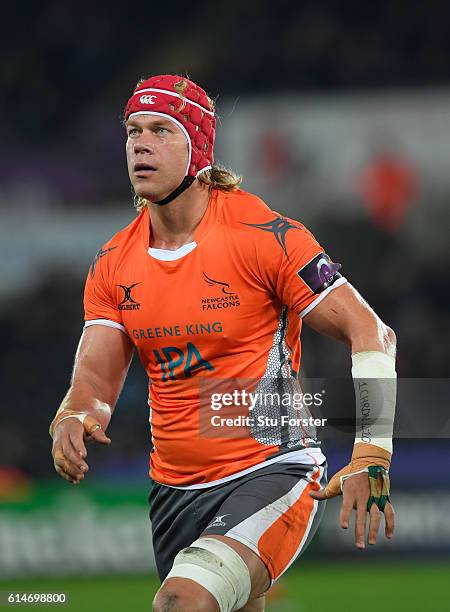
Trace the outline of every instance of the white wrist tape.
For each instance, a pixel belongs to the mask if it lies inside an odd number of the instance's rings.
[[[356,427],[355,444],[361,442],[376,445],[392,453],[392,440],[396,398],[396,383],[395,358],[380,351],[365,351],[352,354],[352,374],[354,381],[356,400]]]

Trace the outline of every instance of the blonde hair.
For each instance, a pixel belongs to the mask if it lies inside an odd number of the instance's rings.
[[[206,185],[210,191],[213,189],[217,189],[224,192],[231,192],[238,188],[242,181],[242,176],[238,175],[232,170],[220,164],[214,164],[210,169],[206,170],[199,175],[198,180],[201,184]],[[143,197],[135,195],[134,200],[134,205],[138,212],[144,210],[148,203],[146,199]]]

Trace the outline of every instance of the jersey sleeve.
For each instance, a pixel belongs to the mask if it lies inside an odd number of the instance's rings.
[[[106,257],[112,249],[102,248],[97,253],[89,269],[85,285],[84,298],[85,328],[97,324],[117,328],[126,333],[120,313],[114,300],[111,291],[111,283],[109,282],[110,270]]]
[[[306,316],[330,291],[348,281],[339,272],[341,265],[332,261],[310,231],[300,223],[280,216],[273,224],[277,231],[273,232],[273,243],[269,244],[265,235],[265,243],[259,251],[263,253],[263,264],[266,280],[282,303],[286,305],[301,317]]]

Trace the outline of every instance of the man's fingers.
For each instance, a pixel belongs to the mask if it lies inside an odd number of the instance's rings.
[[[71,465],[60,448],[57,448],[54,453],[54,467],[56,472],[65,479],[77,485],[81,480],[73,475],[73,469]]]
[[[355,526],[355,543],[358,549],[364,549],[366,540],[366,529],[367,513],[369,516],[369,524],[367,542],[371,545],[376,544],[381,518],[381,512],[376,503],[372,505],[368,514],[367,509],[367,505],[370,494],[369,478],[362,470],[353,474],[344,474],[342,489],[343,499],[339,518],[340,526],[346,530],[349,526],[352,510],[356,509]],[[330,487],[309,493],[311,498],[321,501],[340,493],[341,489],[336,478],[340,473],[342,478],[343,469],[331,478],[330,484],[335,479],[334,487],[332,487],[330,496]],[[392,506],[388,501],[384,507],[385,521],[385,532],[387,538],[392,538],[394,533],[395,514]],[[380,497],[383,483],[380,475],[379,479]]]
[[[375,545],[377,537],[381,518],[381,513],[376,504],[372,504],[369,515],[370,515],[369,525],[368,540],[368,545]]]
[[[107,437],[103,430],[104,429],[98,428],[92,431],[89,436],[88,440],[93,440],[101,444],[105,444],[108,445],[111,443],[111,439]]]
[[[66,450],[67,446],[62,445],[54,452],[54,458],[55,470],[57,466],[73,480],[82,480],[84,477],[83,472],[67,458],[65,448]]]
[[[82,460],[87,457],[87,451],[83,441],[83,432],[79,435],[69,431],[69,436],[72,444],[76,452]]]
[[[107,437],[102,428],[101,424],[91,415],[87,415],[83,423],[85,438],[90,441],[93,440],[99,443],[104,444],[110,444],[111,440]]]
[[[71,477],[62,469],[55,463],[54,465],[56,473],[69,482],[71,482],[73,484],[79,484],[79,481],[74,479]]]
[[[83,441],[83,426],[76,418],[66,419],[66,420],[57,427],[54,439],[54,449],[58,447],[60,448],[65,458],[82,473],[87,472],[89,468],[83,457],[83,451],[86,457],[86,450]]]
[[[387,502],[384,509],[385,521],[385,534],[388,539],[392,538],[394,534],[395,526],[395,513],[392,504],[389,502]]]
[[[85,473],[90,469],[85,459],[87,453],[84,440],[93,440],[102,444],[110,444],[111,440],[106,436],[99,423],[93,417],[88,416],[82,425],[77,419],[68,419],[57,428],[54,439],[52,455],[53,453],[55,471],[63,478],[75,484],[79,484],[84,478]]]
[[[325,489],[324,488],[316,491],[310,491],[309,494],[312,498],[319,501],[323,501],[327,499],[328,499]]]
[[[60,476],[69,481],[72,481],[72,478],[65,472],[64,471],[57,462],[55,459],[54,464],[55,471],[60,475]]]
[[[64,436],[61,440],[62,449],[65,456],[75,467],[83,473],[88,472],[88,466],[86,462],[82,459],[74,446],[71,440],[70,433],[68,436]]]
[[[355,540],[357,548],[361,549],[365,548],[365,534],[367,511],[367,499],[358,499],[356,509],[355,534]]]
[[[74,478],[84,479],[85,465],[87,468],[87,464],[78,457],[76,452],[72,445],[68,436],[64,436],[61,440],[60,439],[62,452],[67,462],[67,464],[63,469],[71,475]]]
[[[54,450],[53,456],[54,460],[54,464],[58,466],[64,470],[68,462],[60,446],[60,444],[57,449]]]
[[[350,516],[354,505],[354,497],[348,494],[343,493],[343,500],[341,509],[340,514],[340,526],[345,529],[347,529],[349,525]]]

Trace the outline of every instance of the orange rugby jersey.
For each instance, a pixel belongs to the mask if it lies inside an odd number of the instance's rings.
[[[206,213],[194,233],[194,242],[175,251],[149,249],[151,228],[148,208],[99,250],[88,273],[85,291],[85,325],[100,324],[119,328],[129,336],[149,377],[149,399],[153,447],[150,457],[150,476],[156,481],[173,486],[194,488],[229,479],[269,461],[296,459],[307,463],[324,461],[313,430],[286,426],[259,429],[244,423],[238,436],[236,430],[208,427],[208,417],[226,413],[208,405],[212,389],[248,388],[254,390],[294,390],[301,356],[300,342],[301,320],[327,293],[346,281],[337,272],[318,294],[303,271],[329,260],[311,233],[300,223],[281,216],[255,196],[240,190],[229,193],[213,190]],[[270,417],[280,410],[270,408]]]

